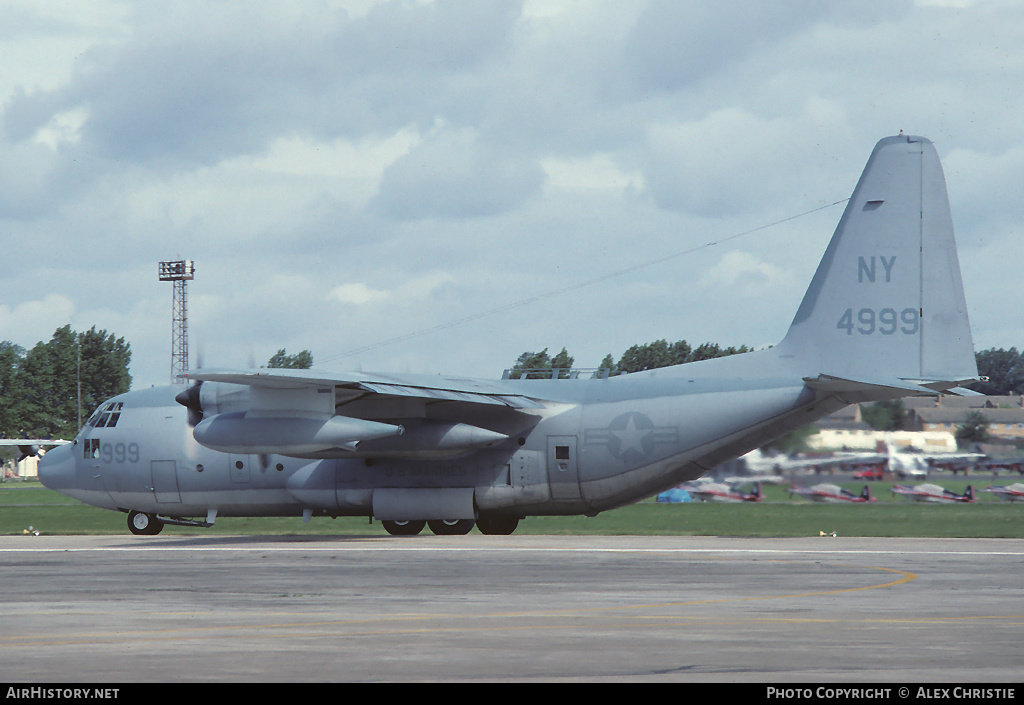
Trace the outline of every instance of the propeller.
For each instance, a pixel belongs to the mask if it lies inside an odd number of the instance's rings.
[[[195,428],[203,419],[203,414],[200,391],[202,385],[202,381],[195,381],[186,390],[180,393],[175,396],[175,401],[184,406],[188,411],[188,424],[190,428]],[[203,365],[203,353],[201,345],[196,357],[196,369],[202,369]]]
[[[201,404],[201,397],[200,392],[203,381],[197,381],[175,396],[175,401],[184,406],[188,411],[188,423],[190,428],[195,428],[203,419],[203,412]]]
[[[39,457],[39,448],[35,445],[19,445],[18,448],[20,455],[16,462],[20,463],[23,460],[29,457]]]

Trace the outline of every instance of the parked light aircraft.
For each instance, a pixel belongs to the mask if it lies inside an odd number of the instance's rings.
[[[1020,483],[1015,483],[1005,486],[992,485],[980,491],[987,492],[997,495],[1002,500],[1014,502],[1024,502],[1024,484]]]
[[[902,478],[918,477],[925,478],[931,470],[951,467],[951,463],[956,463],[958,467],[974,462],[984,457],[982,453],[959,453],[955,452],[933,453],[908,452],[897,447],[890,439],[879,443],[884,449],[874,453],[862,452],[839,452],[827,457],[799,458],[781,458],[773,460],[775,467],[782,471],[791,471],[800,469],[851,468],[863,468],[854,472],[854,478],[863,479],[881,479],[885,471],[891,472]]]
[[[938,453],[920,453],[901,451],[897,449],[891,443],[887,444],[889,470],[901,477],[926,477],[932,469],[948,469],[966,467],[984,457],[983,453],[960,452]]]
[[[968,486],[964,494],[958,494],[938,485],[925,483],[914,486],[894,485],[891,491],[915,501],[951,503],[974,502],[975,498],[973,488]]]
[[[991,472],[997,476],[1000,470],[1015,471],[1024,477],[1024,457],[1004,458],[992,457],[994,458],[986,458],[975,464],[978,471]]]
[[[745,502],[762,501],[763,497],[761,483],[755,483],[751,492],[742,491],[738,485],[726,483],[694,481],[683,484],[679,487],[689,493],[692,498],[704,502]]]
[[[830,503],[839,503],[846,502],[859,503],[876,501],[871,495],[870,487],[866,485],[859,495],[837,485],[829,483],[822,483],[809,487],[794,486],[789,490],[791,494],[796,494],[812,501]]]
[[[466,533],[475,524],[485,534],[509,534],[528,515],[592,515],[655,495],[849,404],[916,395],[958,392],[960,385],[978,378],[943,174],[935,148],[926,138],[902,135],[882,139],[875,147],[788,330],[779,345],[759,351],[607,378],[495,380],[301,370],[196,370],[187,374],[192,385],[133,391],[104,402],[71,444],[46,454],[38,474],[45,485],[87,503],[127,513],[131,532],[154,534],[166,523],[211,526],[218,516],[370,516],[394,534],[417,534],[427,523],[436,534]]]

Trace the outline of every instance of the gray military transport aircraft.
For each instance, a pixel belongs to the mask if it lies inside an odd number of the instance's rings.
[[[427,524],[435,534],[466,534],[474,524],[484,534],[509,534],[528,515],[592,515],[652,496],[847,405],[906,396],[969,392],[958,387],[978,377],[944,179],[936,150],[928,139],[903,134],[882,139],[875,147],[784,339],[765,350],[625,375],[590,379],[480,379],[273,369],[243,371],[201,370],[189,372],[190,385],[132,391],[104,402],[72,442],[44,455],[38,472],[44,485],[91,505],[125,512],[133,534],[156,534],[164,524],[211,526],[218,516],[366,516],[378,519],[391,534],[418,534]]]

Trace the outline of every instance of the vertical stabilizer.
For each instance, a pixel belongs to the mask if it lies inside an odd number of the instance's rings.
[[[977,378],[977,370],[943,173],[935,148],[926,138],[903,135],[882,139],[875,147],[783,342],[777,348],[781,356],[797,362],[808,374],[869,381],[903,380],[908,382],[961,381]]]

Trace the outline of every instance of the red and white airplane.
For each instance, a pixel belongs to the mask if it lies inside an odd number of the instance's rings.
[[[859,503],[876,501],[871,495],[870,487],[866,485],[859,495],[837,485],[828,483],[822,483],[809,487],[794,486],[789,490],[791,494],[796,494],[813,501],[831,503],[839,503],[844,502]]]
[[[697,482],[685,483],[679,486],[688,492],[693,499],[701,501],[722,502],[741,502],[762,501],[763,497],[760,483],[755,483],[753,490],[748,493],[741,490],[737,486],[718,482]]]
[[[968,486],[963,496],[934,484],[927,483],[914,486],[894,485],[891,491],[915,501],[947,503],[966,502],[975,502],[973,487]]]
[[[980,491],[989,492],[995,494],[1004,500],[1014,502],[1024,502],[1024,484],[1020,483],[1015,483],[1004,486],[992,485]]]
[[[980,461],[977,467],[978,471],[990,471],[997,475],[1000,470],[1015,471],[1024,477],[1024,457],[1017,457],[1015,458],[987,458]]]

